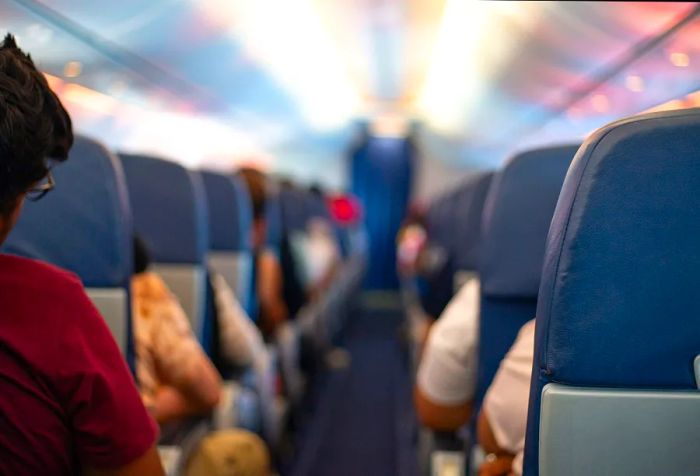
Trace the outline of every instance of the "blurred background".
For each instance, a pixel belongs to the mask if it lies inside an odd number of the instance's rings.
[[[72,113],[78,129],[119,150],[155,153],[189,166],[228,170],[245,162],[307,182],[318,181],[334,189],[349,186],[348,155],[365,130],[374,137],[400,137],[411,133],[420,153],[412,194],[426,198],[474,170],[498,167],[512,152],[527,146],[579,139],[606,122],[680,98],[698,89],[700,19],[685,20],[697,5],[690,3],[524,2],[484,2],[469,0],[156,0],[149,1],[3,0],[0,4],[0,30],[13,32],[47,74]]]

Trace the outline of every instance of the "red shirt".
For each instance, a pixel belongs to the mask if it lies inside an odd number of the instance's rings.
[[[126,364],[104,321],[85,293],[77,276],[41,262],[0,254],[0,475],[66,475],[79,473],[81,467],[114,468],[122,466],[142,455],[154,444],[158,428],[145,409]]]

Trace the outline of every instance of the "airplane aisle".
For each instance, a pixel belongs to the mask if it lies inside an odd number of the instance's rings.
[[[345,346],[352,358],[349,367],[329,372],[321,385],[316,407],[296,465],[292,474],[296,476],[320,476],[333,474],[339,476],[390,476],[394,475],[407,476],[416,474],[414,440],[416,422],[411,403],[411,388],[407,362],[398,337],[402,318],[400,311],[364,309],[358,311],[348,328]]]

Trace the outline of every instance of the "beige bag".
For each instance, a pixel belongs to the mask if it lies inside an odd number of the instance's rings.
[[[234,429],[215,432],[205,437],[194,451],[187,464],[186,476],[270,476],[270,457],[267,447],[261,438],[247,430]]]

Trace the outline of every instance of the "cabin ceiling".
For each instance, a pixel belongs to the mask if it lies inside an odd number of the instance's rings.
[[[13,32],[58,86],[81,129],[123,149],[152,148],[188,164],[226,168],[234,161],[257,160],[276,168],[310,174],[340,161],[360,122],[393,118],[414,124],[428,156],[468,167],[497,167],[513,150],[530,145],[578,140],[605,123],[700,89],[700,20],[695,3],[529,2],[482,2],[470,0],[159,0],[91,0],[5,0],[0,3],[0,29]],[[662,34],[680,24],[670,35]]]

